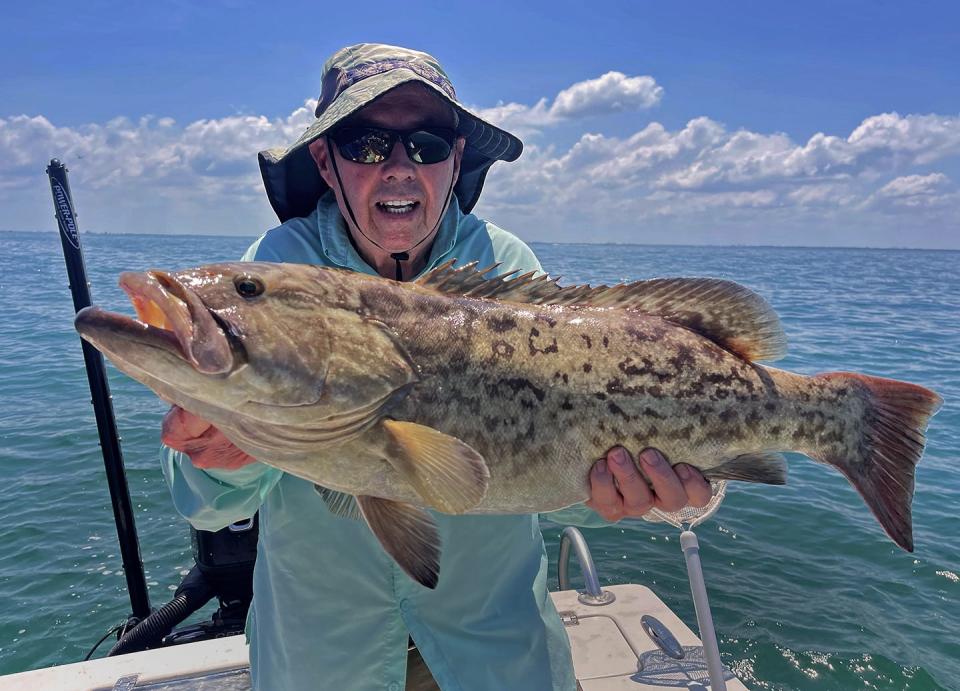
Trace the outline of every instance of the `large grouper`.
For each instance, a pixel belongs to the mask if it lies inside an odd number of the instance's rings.
[[[542,275],[485,277],[490,271],[449,263],[410,283],[317,266],[252,262],[211,265],[172,273],[158,270],[121,274],[120,285],[132,299],[139,320],[90,306],[76,316],[76,329],[122,370],[167,400],[215,424],[236,446],[261,461],[318,484],[320,495],[337,514],[362,516],[386,550],[411,577],[430,588],[438,583],[440,546],[435,524],[425,507],[444,513],[529,513],[556,510],[589,498],[589,468],[613,446],[658,448],[672,462],[694,465],[708,478],[783,484],[787,475],[783,451],[795,451],[838,469],[856,488],[890,537],[904,549],[913,550],[911,508],[915,467],[924,449],[926,423],[942,402],[935,393],[918,385],[853,373],[804,376],[756,364],[783,356],[787,343],[777,315],[761,297],[737,283],[716,279],[665,278],[606,287],[564,287]]]

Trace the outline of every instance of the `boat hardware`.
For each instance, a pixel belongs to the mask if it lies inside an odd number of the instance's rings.
[[[137,684],[139,678],[139,674],[134,674],[132,675],[128,675],[118,678],[111,691],[133,691]]]
[[[691,591],[694,602],[699,631],[710,680],[710,691],[726,691],[725,672],[721,659],[701,565],[698,540],[692,529],[714,514],[725,497],[726,481],[712,481],[712,497],[704,507],[686,507],[676,512],[666,512],[655,508],[643,517],[650,522],[666,522],[681,530],[680,543],[685,559]]]
[[[682,646],[666,626],[658,619],[650,615],[643,615],[641,618],[641,625],[644,631],[659,649],[671,658],[679,660],[685,658],[685,653]]]
[[[569,590],[569,561],[571,544],[576,552],[585,584],[585,590],[580,592],[579,601],[585,605],[598,606],[606,605],[615,601],[615,596],[612,592],[603,590],[600,586],[596,569],[589,548],[583,535],[576,527],[568,526],[562,532],[558,562],[558,580],[560,590]]]

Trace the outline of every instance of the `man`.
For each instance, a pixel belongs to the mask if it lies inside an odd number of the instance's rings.
[[[408,632],[442,690],[575,689],[567,638],[546,590],[546,558],[536,516],[435,516],[443,545],[440,585],[433,591],[420,586],[398,568],[362,522],[332,515],[311,484],[247,457],[207,423],[175,407],[165,419],[163,465],[177,507],[197,528],[215,530],[260,511],[260,537],[248,629],[254,687],[261,689],[400,689],[404,685]],[[268,197],[283,223],[257,240],[244,259],[322,264],[408,281],[451,258],[486,266],[500,261],[500,271],[542,270],[531,250],[514,236],[470,214],[494,160],[514,161],[523,147],[518,139],[476,117],[457,102],[453,87],[435,59],[423,53],[390,46],[363,44],[338,51],[325,65],[316,121],[289,150],[262,152],[260,162]],[[592,511],[579,506],[551,515],[556,522],[595,523],[640,515],[656,505],[669,510],[708,502],[711,490],[698,471],[682,465],[675,471],[655,450],[641,453],[641,467],[653,485],[651,490],[628,452],[618,446],[595,464],[590,474]]]

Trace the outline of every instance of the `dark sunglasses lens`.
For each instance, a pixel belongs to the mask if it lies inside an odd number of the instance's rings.
[[[413,131],[405,136],[405,143],[408,155],[412,161],[423,164],[432,164],[446,160],[451,152],[455,134],[452,130],[425,130]]]
[[[361,128],[346,128],[336,133],[334,140],[342,156],[348,160],[358,163],[369,164],[381,163],[389,157],[394,141],[391,133],[380,130]]]

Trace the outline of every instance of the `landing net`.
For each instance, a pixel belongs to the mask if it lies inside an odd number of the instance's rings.
[[[704,521],[715,513],[724,499],[727,480],[711,481],[712,495],[707,505],[703,507],[686,507],[678,511],[670,512],[654,509],[643,515],[643,519],[652,522],[664,522],[672,525],[677,528],[692,528]]]

